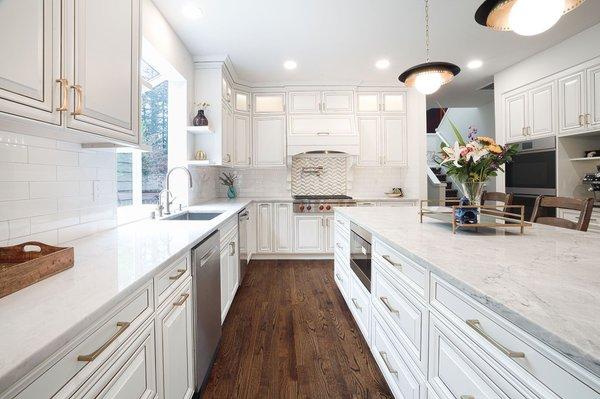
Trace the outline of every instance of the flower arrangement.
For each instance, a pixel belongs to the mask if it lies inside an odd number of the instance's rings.
[[[210,108],[210,103],[206,102],[199,102],[195,104],[198,109],[201,110],[206,110],[209,106]]]
[[[517,145],[511,145],[499,146],[492,137],[478,136],[477,128],[469,127],[468,136],[468,142],[465,141],[456,126],[450,121],[455,136],[457,140],[452,147],[442,144],[440,153],[436,156],[437,163],[446,169],[447,174],[453,176],[462,184],[464,192],[471,205],[479,205],[484,184],[490,177],[497,176],[498,171],[504,172],[503,165],[511,161],[513,156],[517,153]]]
[[[219,177],[219,181],[220,179],[222,185],[227,186],[228,188],[227,194],[228,198],[235,198],[237,194],[234,186],[235,182],[238,178],[239,177],[232,172],[231,173],[223,172],[221,177],[220,175]]]

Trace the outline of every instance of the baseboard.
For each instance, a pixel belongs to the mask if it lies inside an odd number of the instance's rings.
[[[334,260],[334,254],[315,254],[281,253],[255,253],[251,255],[251,260]]]

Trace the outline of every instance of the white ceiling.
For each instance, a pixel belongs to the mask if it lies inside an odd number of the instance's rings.
[[[153,0],[194,56],[229,56],[240,78],[253,83],[368,83],[398,84],[397,77],[403,70],[425,60],[424,35],[424,0],[157,0]],[[442,106],[475,106],[493,101],[490,93],[477,92],[479,88],[491,82],[493,74],[600,22],[600,0],[588,0],[580,7],[564,17],[549,31],[534,37],[523,37],[510,33],[495,32],[480,26],[473,19],[474,12],[483,0],[430,0],[431,48],[431,60],[448,61],[460,65],[463,70],[456,80],[428,99],[430,106],[440,102]],[[182,14],[182,6],[190,1],[198,4],[204,11],[204,18],[191,21]],[[386,57],[392,62],[390,68],[384,72],[374,68],[375,60]],[[466,68],[466,63],[476,57],[485,63],[481,69],[473,71]],[[298,68],[292,72],[281,67],[286,59],[297,60]]]

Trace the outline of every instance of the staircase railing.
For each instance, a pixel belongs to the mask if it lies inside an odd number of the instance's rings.
[[[427,166],[428,186],[428,199],[431,203],[443,205],[445,204],[446,192],[446,183],[441,182],[437,176],[433,171],[431,166]]]
[[[454,187],[458,192],[460,194],[459,197],[463,196],[464,194],[462,187],[462,185],[457,182],[454,178],[453,176],[447,176],[448,181],[452,182],[452,183]],[[450,144],[445,138],[443,134],[440,130],[441,129],[437,128],[435,133],[436,135],[444,145],[449,146],[450,146]],[[446,119],[447,112],[442,120],[442,123],[445,117]]]

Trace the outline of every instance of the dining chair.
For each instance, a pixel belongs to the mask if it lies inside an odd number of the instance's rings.
[[[593,204],[594,200],[592,198],[582,199],[563,197],[542,196],[537,197],[531,220],[531,222],[582,231],[587,231],[593,210]],[[554,216],[549,216],[547,211],[551,209],[566,209],[580,212],[578,222]]]

